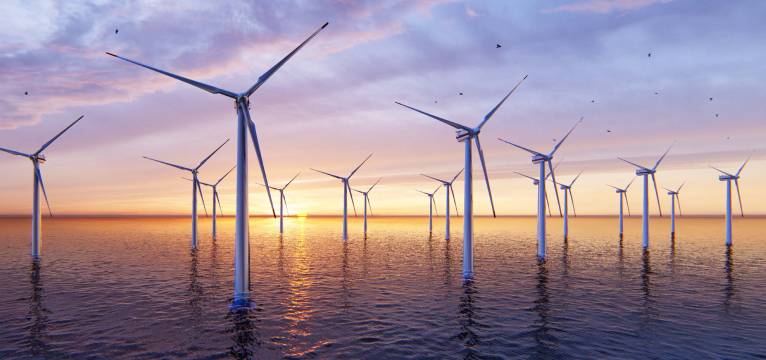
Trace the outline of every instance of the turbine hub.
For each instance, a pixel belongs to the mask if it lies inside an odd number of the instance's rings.
[[[548,160],[550,159],[546,156],[541,154],[536,154],[532,156],[532,160],[533,164],[538,164],[541,162],[543,162]]]
[[[464,129],[460,129],[456,130],[456,140],[459,142],[463,142],[465,141],[473,135],[473,133],[468,131]]]

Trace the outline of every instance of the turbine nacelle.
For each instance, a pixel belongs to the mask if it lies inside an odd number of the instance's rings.
[[[727,181],[734,180],[738,180],[739,178],[738,176],[730,175],[720,175],[719,178],[720,181]]]
[[[32,161],[37,162],[41,164],[46,162],[46,159],[44,155],[42,154],[37,154],[39,155],[34,155],[30,156],[30,159],[32,159]]]
[[[644,168],[640,168],[635,171],[637,176],[651,175],[655,173],[657,171],[650,169]]]
[[[470,138],[471,137],[478,134],[480,132],[476,131],[470,131],[463,129],[457,129],[456,132],[456,140],[459,142],[463,142]]]
[[[551,159],[550,157],[543,154],[541,154],[537,153],[539,154],[534,154],[532,157],[532,163],[534,164],[538,164],[542,162],[547,161]]]

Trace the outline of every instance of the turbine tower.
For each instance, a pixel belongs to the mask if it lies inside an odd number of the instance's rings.
[[[29,154],[5,148],[0,148],[0,151],[6,152],[11,154],[25,157],[31,160],[33,165],[33,194],[32,217],[32,230],[31,255],[36,261],[41,255],[41,225],[40,198],[39,193],[41,188],[50,216],[53,216],[47,196],[40,167],[46,160],[43,151],[47,149],[52,143],[84,117],[84,115],[82,115],[43,145],[36,152]]]
[[[435,193],[440,189],[441,185],[440,185],[432,192],[430,193],[419,190],[415,190],[417,191],[428,196],[429,198],[429,236],[432,234],[433,230],[433,215],[435,211],[437,216],[438,216],[438,211],[436,207],[435,199],[434,198]]]
[[[337,179],[341,180],[344,189],[343,210],[343,222],[342,235],[344,241],[348,239],[347,222],[348,214],[347,207],[347,203],[348,197],[350,197],[354,211],[356,217],[356,211],[354,202],[353,198],[353,194],[350,190],[349,180],[373,154],[371,153],[368,157],[363,160],[348,176],[344,177],[326,172],[318,170],[312,168],[311,170],[333,177]]]
[[[741,216],[744,217],[743,209],[738,181],[741,173],[746,164],[749,162],[750,157],[748,157],[735,174],[728,173],[714,167],[711,167],[723,174],[719,176],[719,181],[726,181],[726,245],[728,246],[732,245],[732,219],[731,196],[731,182],[734,181],[737,193],[740,209]]]
[[[278,191],[280,199],[279,214],[279,222],[280,234],[284,233],[283,228],[283,207],[289,214],[289,210],[287,208],[287,203],[286,198],[284,194],[285,189],[300,175],[300,172],[297,174],[281,188],[278,188],[270,186],[268,187],[272,190]],[[267,186],[264,184],[260,184],[258,185]]]
[[[619,235],[621,239],[623,236],[623,201],[627,207],[628,213],[630,217],[630,209],[627,195],[627,191],[634,181],[635,177],[628,183],[628,185],[623,189],[611,185],[607,185],[615,189],[615,192],[619,194],[620,203],[619,210]]]
[[[144,158],[150,160],[166,165],[182,170],[188,171],[191,173],[193,186],[192,193],[192,234],[191,245],[192,249],[197,249],[197,223],[198,219],[197,210],[197,193],[198,191],[206,213],[207,213],[206,207],[204,202],[204,198],[198,176],[199,169],[221,148],[230,140],[227,139],[209,155],[200,162],[196,167],[192,168],[186,167],[144,156]]]
[[[260,87],[304,46],[329,24],[325,23],[297,47],[259,77],[255,84],[242,93],[233,92],[193,80],[162,70],[107,52],[107,54],[168,76],[196,87],[213,94],[220,94],[234,100],[237,113],[237,186],[236,209],[234,262],[234,296],[231,308],[233,310],[250,307],[252,305],[250,297],[249,258],[249,227],[248,194],[247,135],[249,131],[259,163],[264,184],[268,185],[265,169],[256,131],[256,127],[250,115],[250,98]],[[273,203],[269,189],[267,187],[267,193],[272,210],[272,215],[276,216]]]
[[[538,180],[540,179],[530,176],[529,176],[523,173],[514,171],[514,173],[521,176],[529,179],[532,180],[532,184],[535,186],[539,186],[540,181]],[[550,204],[547,192],[545,194],[545,199],[547,207],[548,214],[552,213],[551,212],[550,208]],[[561,163],[561,161],[560,161],[553,167],[554,171],[556,170]],[[550,171],[546,176],[546,182],[551,175]]]
[[[471,279],[473,275],[473,190],[472,182],[473,178],[472,155],[473,141],[475,140],[477,149],[482,167],[492,210],[493,217],[496,217],[492,196],[483,153],[480,143],[479,134],[482,128],[496,112],[499,108],[527,77],[526,74],[494,108],[487,113],[479,124],[473,128],[433,115],[398,102],[395,103],[427,116],[451,126],[456,129],[456,141],[464,143],[465,154],[464,195],[463,262],[463,276],[465,280]]]
[[[675,239],[676,220],[675,222],[676,215],[675,217],[676,200],[678,208],[679,215],[682,216],[681,204],[679,195],[681,188],[685,185],[682,183],[676,191],[664,188],[667,192],[671,199],[671,239]]]
[[[568,238],[568,209],[569,205],[568,203],[568,199],[571,199],[574,216],[576,217],[576,211],[574,197],[573,199],[572,187],[576,181],[582,173],[582,170],[568,185],[559,183],[560,188],[564,191],[563,198],[564,196],[564,202],[563,225],[563,235],[565,240],[569,239]]]
[[[199,184],[210,187],[213,193],[212,216],[212,238],[215,240],[217,237],[217,218],[216,205],[217,203],[223,217],[223,213],[221,205],[219,194],[217,190],[217,186],[221,183],[223,179],[231,173],[236,166],[234,166],[226,173],[213,184],[206,183],[199,180]],[[187,180],[192,181],[194,179],[183,178]]]
[[[582,116],[573,126],[569,131],[554,147],[548,154],[541,153],[500,138],[497,139],[532,154],[532,163],[539,165],[539,179],[546,179],[546,163],[550,171],[551,178],[554,184],[553,186],[555,193],[560,216],[562,216],[561,206],[557,188],[554,169],[552,163],[553,157],[556,152],[568,137],[583,120]],[[543,181],[538,184],[538,224],[537,228],[538,250],[538,257],[543,260],[546,255],[546,233],[545,206],[544,202],[546,198],[545,182]]]
[[[644,249],[648,248],[649,244],[649,184],[648,177],[651,176],[655,191],[660,218],[662,215],[661,206],[655,177],[656,169],[672,147],[672,144],[662,155],[651,169],[622,158],[617,158],[636,167],[636,176],[643,176],[643,202],[642,225],[642,244]]]
[[[352,190],[357,192],[363,195],[364,201],[364,234],[366,237],[367,231],[367,210],[369,206],[370,214],[372,217],[372,210],[371,203],[369,199],[369,194],[372,190],[379,182],[382,179],[380,178],[366,191],[367,192],[353,189]]]
[[[421,174],[421,175],[439,182],[441,182],[445,189],[446,197],[445,230],[445,239],[448,240],[450,239],[450,194],[452,194],[452,197],[455,207],[456,216],[459,216],[458,207],[456,201],[456,197],[454,194],[453,184],[456,180],[459,175],[463,172],[462,168],[452,179],[451,181],[444,180],[430,176],[425,174]]]

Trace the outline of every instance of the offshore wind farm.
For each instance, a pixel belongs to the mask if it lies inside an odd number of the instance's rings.
[[[230,3],[5,3],[0,11],[14,18],[0,27],[0,173],[0,358],[412,358],[633,359],[656,358],[760,358],[766,356],[766,307],[760,286],[766,279],[766,244],[761,231],[766,222],[766,169],[762,101],[766,45],[753,39],[765,29],[766,5],[754,3],[699,3],[688,1],[557,0],[549,3],[443,1]]]

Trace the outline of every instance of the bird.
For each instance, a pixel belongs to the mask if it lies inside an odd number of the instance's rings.
[[[709,100],[710,101],[712,102],[713,101],[713,97],[710,97]]]
[[[462,96],[464,94],[461,92],[458,94]]]
[[[500,44],[496,44],[496,48],[500,48],[503,46]]]
[[[28,91],[26,91],[25,90],[24,95],[28,95]]]
[[[717,119],[719,116],[719,114],[716,113],[715,116]]]
[[[434,103],[438,103],[438,101],[434,101]]]
[[[595,99],[593,99],[592,98],[591,103],[595,103]]]
[[[609,129],[607,129],[607,133],[611,133],[611,130]]]
[[[728,136],[725,138],[728,140],[730,140],[730,137]]]
[[[655,90],[654,95],[658,95],[659,93],[660,92],[656,91]]]
[[[651,57],[652,55],[652,54],[650,51],[648,54],[648,57]]]

